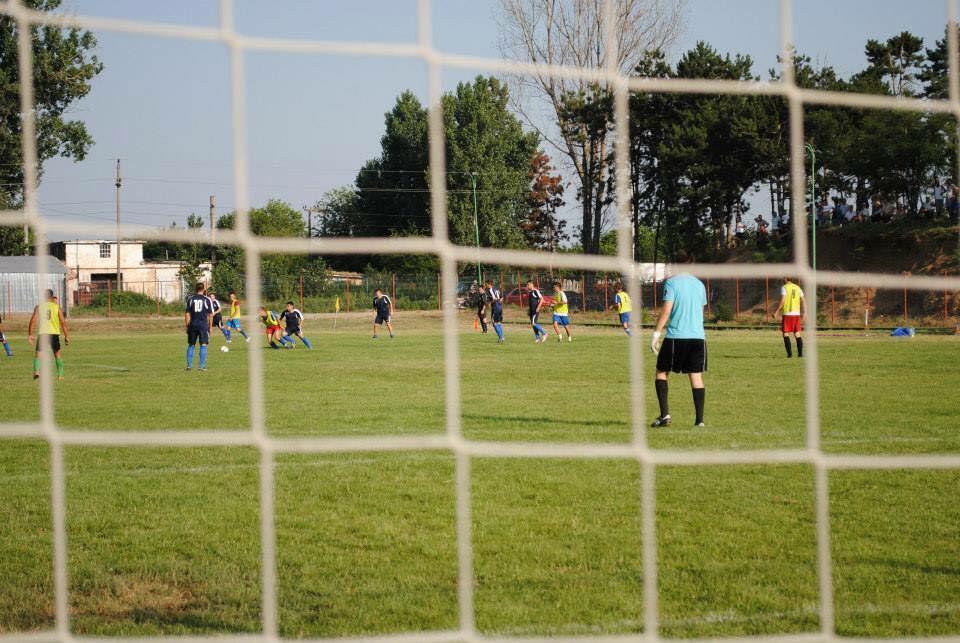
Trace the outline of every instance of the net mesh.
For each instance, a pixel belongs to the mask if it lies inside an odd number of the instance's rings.
[[[277,438],[268,436],[265,425],[262,352],[257,342],[250,345],[249,394],[251,429],[234,431],[88,432],[59,429],[54,418],[54,391],[49,368],[41,369],[39,422],[0,424],[0,439],[42,438],[50,445],[55,628],[48,632],[0,635],[0,642],[71,641],[68,594],[64,446],[249,446],[259,450],[259,508],[262,567],[261,634],[215,637],[219,641],[279,641],[273,460],[279,453],[316,453],[443,450],[455,454],[459,629],[447,632],[406,632],[357,640],[398,641],[489,641],[475,627],[471,500],[471,458],[536,458],[629,459],[641,466],[641,509],[644,633],[602,638],[606,640],[660,641],[655,490],[657,467],[752,464],[808,464],[815,472],[816,539],[820,631],[777,638],[801,641],[841,641],[835,630],[829,515],[828,473],[840,469],[960,469],[960,455],[837,455],[821,450],[816,332],[808,334],[805,359],[806,447],[786,450],[735,450],[671,451],[650,449],[647,442],[643,380],[644,360],[639,333],[628,343],[633,440],[628,444],[506,443],[465,439],[462,432],[456,294],[458,262],[476,262],[478,250],[449,243],[440,76],[444,67],[593,80],[613,89],[616,139],[625,141],[629,132],[628,99],[630,91],[705,94],[778,95],[789,103],[792,201],[804,204],[803,107],[807,104],[948,113],[960,119],[960,81],[955,2],[946,0],[949,61],[949,100],[924,100],[801,89],[795,85],[792,71],[792,0],[780,1],[780,34],[783,63],[783,81],[762,84],[736,81],[635,78],[623,76],[615,69],[578,68],[455,55],[438,51],[431,43],[431,0],[418,0],[418,42],[411,44],[320,41],[251,37],[235,32],[232,0],[221,0],[219,27],[209,28],[81,16],[52,15],[27,9],[19,0],[7,0],[0,9],[17,23],[23,141],[24,209],[0,213],[0,226],[31,226],[37,240],[37,273],[44,274],[44,233],[111,235],[114,227],[47,220],[37,204],[37,152],[33,101],[32,72],[31,26],[49,25],[224,44],[230,54],[236,229],[218,231],[218,243],[243,247],[246,255],[246,293],[251,310],[261,302],[260,256],[266,253],[296,254],[411,253],[438,255],[442,271],[446,432],[437,436],[382,436],[350,438]],[[432,236],[415,238],[351,239],[345,238],[289,239],[255,237],[249,229],[244,54],[253,51],[410,58],[424,61],[428,67]],[[891,288],[927,291],[960,290],[960,278],[814,271],[808,263],[806,217],[792,217],[794,263],[760,265],[706,264],[692,266],[690,272],[706,279],[768,278],[798,275],[810,293],[820,286]],[[620,272],[633,299],[640,302],[639,267],[631,259],[627,145],[616,145],[618,254],[614,257],[562,254],[550,258],[556,268]],[[484,263],[539,267],[545,262],[542,252],[482,249],[478,256]],[[204,243],[200,232],[165,230],[157,239]],[[209,640],[202,637],[154,637],[153,641]],[[604,7],[608,27],[613,19],[613,0],[606,0]],[[136,236],[138,229],[119,227],[122,235]],[[960,642],[960,635],[937,640]]]

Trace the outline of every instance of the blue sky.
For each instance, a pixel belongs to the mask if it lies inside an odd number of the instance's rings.
[[[106,66],[88,97],[74,106],[71,117],[85,121],[96,143],[83,163],[54,159],[46,165],[39,198],[45,214],[61,219],[107,224],[113,220],[113,175],[115,158],[122,158],[125,180],[122,195],[123,220],[150,228],[183,222],[190,211],[206,215],[208,195],[216,194],[220,213],[233,206],[231,115],[227,51],[223,45],[99,32],[98,54]],[[255,206],[278,197],[298,207],[316,202],[328,189],[351,182],[362,163],[378,153],[384,115],[400,92],[409,88],[426,101],[426,66],[419,60],[253,53],[246,55],[247,123],[250,201]],[[847,75],[863,66],[863,46],[868,37],[885,38],[906,28],[923,37],[929,46],[942,35],[947,12],[942,0],[796,0],[794,34],[799,49]],[[273,37],[400,42],[416,40],[416,0],[238,0],[235,9],[236,30],[247,34]],[[779,47],[778,0],[688,0],[684,31],[673,55],[704,39],[722,51],[750,53],[758,75],[775,66]],[[433,0],[434,45],[447,52],[498,57],[495,0]],[[63,10],[69,13],[212,26],[217,25],[219,1],[212,0],[65,0]],[[444,70],[444,88],[449,90],[482,70]]]

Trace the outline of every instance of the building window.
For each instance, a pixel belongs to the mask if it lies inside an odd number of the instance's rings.
[[[111,247],[109,243],[101,243],[99,247],[99,252],[100,258],[111,258]]]

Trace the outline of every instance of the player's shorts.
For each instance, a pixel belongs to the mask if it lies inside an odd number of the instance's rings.
[[[4,334],[1,330],[0,332],[0,343],[6,343],[6,339]]]
[[[565,326],[565,327],[570,325],[569,316],[567,315],[563,315],[553,314],[552,318],[554,323],[560,326]]]
[[[528,312],[528,316],[530,319],[531,325],[536,325],[538,322],[539,313],[535,312]]]
[[[390,323],[391,319],[390,315],[382,315],[378,313],[375,318],[374,323],[378,325],[382,325],[384,323]]]
[[[631,316],[630,312],[619,313],[619,320],[622,325],[628,325],[631,320]]]
[[[222,313],[218,313],[213,316],[212,323],[214,328],[222,328],[223,324]]]
[[[52,334],[44,334],[38,336],[36,344],[36,350],[38,353],[41,349],[41,344],[45,343],[50,347],[51,352],[55,353],[61,350],[60,336]]]
[[[231,329],[242,330],[241,321],[238,317],[234,319],[228,319],[226,322],[226,326]]]
[[[302,331],[301,332],[301,327],[297,326],[298,327],[287,327],[285,331],[285,334],[291,336],[295,335],[299,335]]]
[[[503,311],[502,307],[500,308],[493,308],[492,313],[492,319],[493,323],[503,323]]]
[[[268,326],[265,328],[265,332],[268,336],[272,336],[275,332],[281,331],[281,329],[279,325],[271,325],[273,326]]]
[[[802,316],[798,315],[782,315],[781,328],[783,333],[800,333],[802,330]]]
[[[191,326],[193,325],[187,327],[187,339],[188,345],[193,345],[199,342],[201,345],[205,345],[209,344],[209,327],[205,325],[201,326]]]
[[[678,339],[668,338],[664,340],[658,355],[656,368],[658,372],[693,373],[707,372],[707,351],[705,339]]]

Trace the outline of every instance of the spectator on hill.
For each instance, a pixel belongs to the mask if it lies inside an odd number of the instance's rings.
[[[937,215],[941,215],[944,211],[945,203],[945,190],[939,179],[935,183],[933,190],[933,196],[935,211]]]

